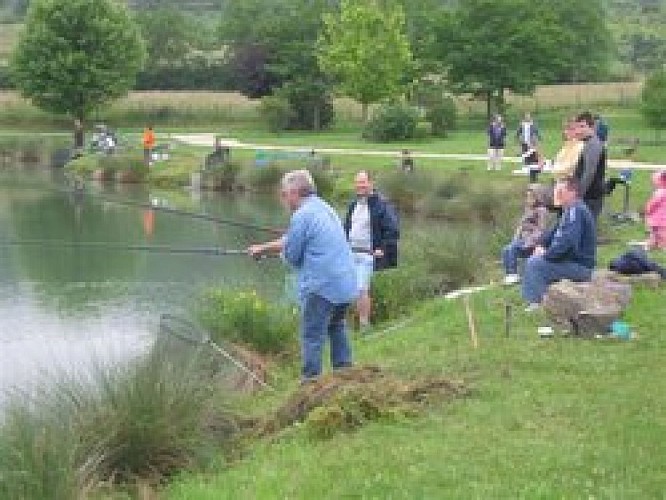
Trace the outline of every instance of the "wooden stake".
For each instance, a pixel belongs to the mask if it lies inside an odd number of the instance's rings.
[[[473,315],[473,312],[470,303],[469,296],[465,295],[463,299],[464,304],[467,316],[468,323],[472,345],[474,349],[478,349],[479,345],[476,327]]]

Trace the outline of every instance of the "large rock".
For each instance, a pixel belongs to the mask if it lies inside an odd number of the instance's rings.
[[[592,282],[577,283],[566,280],[555,283],[549,287],[548,291],[543,300],[543,307],[557,324],[572,331],[572,333],[583,336],[591,336],[595,334],[608,332],[612,323],[621,316],[630,301],[632,289],[631,285],[613,280],[603,275],[594,275]]]

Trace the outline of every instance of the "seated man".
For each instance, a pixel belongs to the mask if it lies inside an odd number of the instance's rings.
[[[552,283],[565,279],[576,281],[590,281],[596,259],[596,231],[594,219],[589,209],[580,197],[580,184],[575,178],[567,177],[558,181],[555,187],[555,204],[562,207],[562,214],[554,229],[545,234],[526,263],[523,280],[522,293],[523,297],[529,304],[528,311],[538,308],[548,288]]]

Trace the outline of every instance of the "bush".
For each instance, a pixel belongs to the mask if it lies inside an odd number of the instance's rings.
[[[415,137],[419,120],[418,112],[415,108],[399,103],[385,104],[375,112],[372,118],[367,124],[363,134],[363,138],[377,142],[387,142],[411,139]]]
[[[202,185],[209,188],[226,191],[232,191],[237,185],[239,175],[242,169],[240,162],[231,161],[227,161],[222,164],[212,167],[207,168],[202,174]]]
[[[262,298],[254,291],[234,292],[222,289],[215,289],[207,292],[204,296],[199,313],[201,324],[210,331],[213,339],[224,340],[245,345],[262,354],[287,352],[293,346],[296,335],[298,320],[296,311],[287,306],[268,302]]]
[[[381,322],[393,319],[410,312],[414,304],[434,295],[437,288],[436,280],[427,274],[422,266],[407,266],[382,271],[375,274],[372,285],[373,305],[373,322]]]
[[[294,116],[294,113],[290,104],[285,97],[277,96],[267,96],[262,98],[259,110],[260,114],[264,119],[270,132],[277,133],[283,131],[289,128],[290,123]]]
[[[127,154],[120,153],[116,154],[101,154],[97,155],[97,168],[103,171],[106,178],[119,177],[123,177],[120,180],[128,182],[141,182],[145,180],[148,175],[149,169],[146,165],[143,157],[136,154]]]
[[[334,120],[334,110],[333,99],[326,85],[302,81],[293,81],[285,83],[274,95],[285,99],[289,104],[291,112],[286,128],[297,130],[321,130],[329,127]]]
[[[446,137],[449,131],[455,129],[457,122],[457,112],[454,100],[449,97],[442,97],[439,101],[431,104],[426,110],[426,119],[431,125],[431,132],[433,136],[440,137]]]
[[[485,233],[483,229],[475,230],[462,226],[457,229],[451,226],[444,235],[436,235],[429,233],[414,236],[414,244],[420,251],[420,259],[424,266],[426,274],[435,282],[435,287],[439,293],[457,289],[475,282],[482,274],[484,270],[479,264],[488,258],[488,244],[490,237],[490,233]]]
[[[411,172],[406,172],[397,170],[382,176],[379,183],[382,191],[401,211],[409,212],[413,212],[417,211],[420,199],[431,189],[434,181],[432,176],[421,171]]]
[[[251,167],[243,173],[241,182],[248,190],[264,193],[268,193],[277,189],[282,177],[287,170],[274,162],[262,167]]]
[[[659,70],[650,75],[645,82],[641,94],[641,100],[640,109],[645,119],[651,127],[658,129],[662,129],[666,128],[666,113],[663,112],[666,107],[666,70]]]

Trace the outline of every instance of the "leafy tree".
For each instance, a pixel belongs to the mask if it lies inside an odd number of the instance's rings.
[[[26,24],[11,60],[13,77],[22,94],[44,110],[68,115],[83,120],[95,109],[125,94],[132,86],[144,59],[144,46],[137,27],[130,18],[125,7],[111,0],[36,0],[31,3]]]
[[[366,122],[368,105],[399,94],[403,88],[405,74],[411,69],[413,61],[409,41],[405,33],[405,15],[401,5],[389,2],[381,3],[377,0],[341,0],[339,13],[324,15],[324,28],[318,43],[319,50],[318,55],[321,68],[338,80],[341,92],[359,101],[363,107],[363,117]]]
[[[221,42],[230,49],[232,66],[237,78],[236,86],[243,94],[255,98],[278,93],[288,100],[293,111],[288,128],[299,128],[314,129],[326,127],[333,119],[329,82],[319,67],[315,52],[315,44],[322,25],[322,14],[329,10],[329,0],[227,0],[220,26]]]
[[[657,130],[666,129],[666,70],[659,70],[650,75],[646,80],[642,89],[640,110],[648,124]]]
[[[167,65],[182,62],[190,50],[191,40],[194,27],[190,25],[187,18],[179,11],[173,8],[161,8],[154,10],[145,10],[137,13],[136,18],[140,28],[142,36],[146,43],[147,55],[147,66],[153,66]]]
[[[570,79],[591,78],[603,70],[608,47],[608,33],[604,26],[600,0],[561,0],[554,2],[547,0],[467,0],[460,3],[453,13],[440,24],[437,35],[438,51],[447,68],[447,76],[455,91],[471,93],[486,99],[488,116],[494,104],[501,109],[504,103],[505,90],[527,94],[532,92],[536,85]]]

